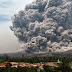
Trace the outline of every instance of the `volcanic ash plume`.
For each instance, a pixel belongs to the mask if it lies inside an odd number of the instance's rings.
[[[53,52],[57,52],[64,51],[72,49],[72,0],[37,0],[35,1],[30,4],[29,4],[26,6],[24,11],[20,11],[19,13],[14,15],[12,18],[13,27],[12,25],[11,28],[14,32],[14,33],[17,37],[18,38],[20,43],[21,43],[21,49],[25,52],[29,53],[33,53],[46,52],[44,53]]]

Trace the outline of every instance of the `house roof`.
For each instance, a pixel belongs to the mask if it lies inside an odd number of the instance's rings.
[[[11,62],[5,61],[4,64],[7,64]]]

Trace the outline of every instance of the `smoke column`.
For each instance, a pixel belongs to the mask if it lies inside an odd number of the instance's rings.
[[[35,1],[30,4],[26,5],[25,9],[21,11],[19,11],[19,13],[14,15],[12,18],[12,20],[13,26],[10,27],[13,32],[14,30],[14,33],[17,37],[18,38],[20,43],[21,43],[21,50],[28,53],[38,53],[43,52],[41,53],[45,52],[43,53],[54,52],[59,52],[63,51],[70,50],[72,49],[72,0],[37,0]]]

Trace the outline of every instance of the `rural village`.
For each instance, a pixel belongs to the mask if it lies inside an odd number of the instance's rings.
[[[6,67],[6,65],[10,65],[12,67],[17,67],[15,68],[20,67],[30,67],[28,68],[34,67],[43,69],[43,66],[46,65],[47,65],[54,68],[54,67],[58,67],[59,62],[60,63],[59,59],[57,62],[49,62],[43,63],[45,62],[35,63],[30,63],[18,62],[11,62],[5,61],[4,63],[0,63],[0,67]]]

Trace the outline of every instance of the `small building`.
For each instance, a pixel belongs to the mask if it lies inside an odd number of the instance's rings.
[[[17,64],[19,63],[16,62],[10,62],[12,65]]]
[[[2,63],[6,66],[4,67],[9,66],[11,67],[12,65],[10,62],[6,61],[4,63]]]
[[[10,67],[14,67],[17,68],[19,66],[16,64],[14,64]]]
[[[5,64],[1,63],[0,62],[0,67],[5,67]]]
[[[57,62],[58,64],[62,62],[58,59]]]

